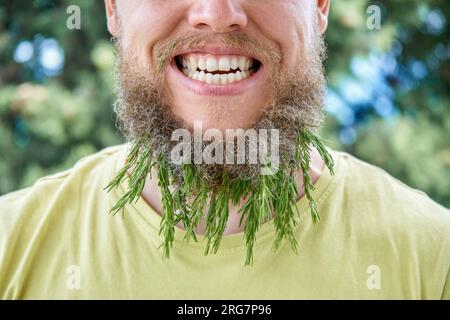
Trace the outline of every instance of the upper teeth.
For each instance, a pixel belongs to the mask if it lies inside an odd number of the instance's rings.
[[[240,69],[240,71],[245,71],[249,70],[252,66],[252,59],[242,56],[217,56],[209,55],[203,56],[192,54],[182,56],[182,63],[183,67],[196,71],[198,67],[201,71],[206,71],[210,72],[219,71],[227,71]]]

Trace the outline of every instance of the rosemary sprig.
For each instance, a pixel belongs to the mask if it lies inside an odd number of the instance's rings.
[[[197,195],[193,201],[191,207],[191,223],[186,229],[185,239],[188,243],[190,238],[192,238],[197,242],[198,242],[197,238],[195,234],[195,231],[200,221],[204,214],[204,210],[208,197],[208,189],[205,183],[200,182],[199,190]]]
[[[164,240],[161,245],[163,248],[163,257],[169,258],[175,235],[176,215],[175,210],[175,206],[170,188],[169,171],[170,170],[167,161],[164,156],[160,154],[157,161],[158,183],[160,187],[162,195],[162,201],[164,213],[162,217],[159,234],[164,234]]]
[[[241,179],[234,183],[234,184],[230,191],[231,193],[231,201],[234,206],[238,206],[241,201],[241,200],[246,198],[249,193],[251,189],[249,180],[245,179]]]
[[[277,174],[278,178],[276,179],[277,185],[277,190],[285,190],[273,197],[273,204],[276,214],[274,218],[274,223],[276,231],[276,237],[273,246],[274,251],[278,250],[283,239],[287,239],[289,242],[293,251],[297,254],[297,249],[298,245],[297,240],[294,234],[296,223],[295,217],[299,215],[296,200],[298,194],[297,187],[294,175],[294,170],[290,170],[288,174],[279,171]]]
[[[325,142],[328,142],[316,135],[310,131],[303,129],[300,132],[300,136],[303,141],[311,144],[316,148],[319,153],[319,154],[324,161],[331,174],[334,175],[334,161],[331,155],[328,151],[325,146]]]
[[[211,196],[210,206],[208,211],[205,236],[206,240],[205,255],[212,253],[217,253],[228,221],[229,213],[229,196],[230,182],[227,171],[225,171],[222,178],[222,184],[219,191]]]
[[[181,190],[178,190],[184,195],[179,199],[184,199],[182,220],[186,232],[184,240],[188,243],[191,238],[198,242],[195,231],[203,215],[203,210],[205,206],[207,198],[207,189],[204,187],[199,178],[194,167],[188,164],[184,164],[182,169],[183,171],[183,180]],[[193,201],[191,206],[189,208],[187,196],[193,193],[197,191],[197,195]],[[198,189],[193,189],[198,187]]]
[[[113,189],[118,187],[127,178],[127,173],[131,171],[128,183],[128,190],[122,198],[115,204],[110,211],[113,215],[117,214],[122,209],[122,217],[124,214],[124,209],[125,205],[137,201],[145,186],[145,182],[150,174],[153,165],[151,155],[151,145],[150,140],[146,137],[145,137],[133,144],[126,161],[126,165],[122,168],[113,180],[104,188],[109,192]],[[144,150],[140,152],[142,147]]]
[[[164,239],[161,245],[163,249],[163,257],[169,258],[175,236],[175,226],[181,221],[186,231],[184,240],[188,242],[192,238],[198,242],[195,232],[205,213],[206,205],[209,199],[209,208],[206,215],[205,254],[217,253],[228,221],[230,203],[237,206],[246,199],[238,211],[241,215],[240,224],[245,220],[244,235],[247,251],[244,265],[251,265],[253,261],[253,250],[258,230],[263,223],[273,218],[275,233],[274,250],[278,250],[283,240],[287,240],[294,252],[298,252],[298,243],[295,233],[297,217],[301,218],[297,206],[298,191],[295,176],[296,169],[302,169],[303,190],[310,207],[312,220],[315,224],[321,219],[313,196],[314,186],[310,173],[312,147],[316,148],[331,173],[334,174],[334,161],[324,145],[324,141],[307,129],[301,129],[295,142],[294,164],[286,159],[281,162],[279,170],[272,175],[262,175],[256,180],[237,179],[237,181],[231,181],[227,171],[224,171],[220,187],[212,189],[193,164],[183,164],[181,180],[164,154],[152,155],[151,139],[144,137],[134,142],[129,152],[125,166],[121,169],[105,189],[109,192],[120,185],[129,174],[128,185],[129,189],[110,211],[114,214],[122,210],[122,215],[126,205],[138,199],[152,168],[156,164],[158,182],[162,195],[163,213],[159,233]],[[155,156],[157,161],[151,161]]]
[[[260,225],[265,221],[271,219],[273,211],[272,203],[273,193],[273,177],[268,175],[262,175],[260,178],[260,182],[257,187],[250,195],[248,199],[240,209],[241,216],[239,225],[242,225],[244,218],[247,217],[247,219],[244,230],[244,235],[246,242],[247,251],[246,256],[245,265],[251,265],[253,262],[253,247],[256,240],[256,235]]]
[[[315,188],[310,174],[311,156],[311,146],[315,146],[317,150],[332,174],[334,174],[334,163],[332,158],[326,149],[321,139],[309,131],[302,129],[299,134],[296,141],[296,146],[295,159],[302,171],[304,193],[309,202],[313,223],[316,223],[320,221],[320,216],[318,212],[316,202],[312,195]]]

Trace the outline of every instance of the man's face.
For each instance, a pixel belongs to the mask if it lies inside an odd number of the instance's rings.
[[[284,82],[283,75],[290,78],[292,74],[300,78],[303,71],[308,69],[312,54],[318,54],[313,50],[317,45],[318,34],[325,30],[329,1],[299,0],[134,0],[119,1],[106,0],[109,31],[120,41],[124,55],[132,62],[134,70],[150,80],[157,76],[165,98],[174,115],[190,125],[195,121],[202,121],[203,128],[249,128],[262,117],[262,112],[279,93],[280,82]]]

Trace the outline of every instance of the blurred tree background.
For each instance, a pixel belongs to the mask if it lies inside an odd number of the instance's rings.
[[[410,186],[423,190],[443,205],[450,207],[450,31],[448,25],[450,17],[450,2],[443,0],[388,0],[384,1],[352,0],[333,0],[329,27],[326,38],[329,49],[327,72],[330,84],[327,103],[328,121],[323,133],[333,148],[347,151],[362,159],[379,166]],[[32,184],[38,177],[69,168],[81,157],[104,147],[124,142],[115,126],[112,108],[114,51],[106,27],[103,1],[83,0],[0,0],[0,195]],[[81,8],[81,30],[69,30],[66,25],[68,7],[74,4]],[[381,13],[381,28],[372,28],[373,11],[367,11],[370,5],[377,5]]]

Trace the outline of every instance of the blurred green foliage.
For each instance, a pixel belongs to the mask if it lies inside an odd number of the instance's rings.
[[[448,207],[450,206],[450,43],[449,38],[450,1],[393,0],[376,2],[365,0],[333,0],[329,26],[326,37],[329,50],[327,69],[330,87],[329,116],[324,132],[325,137],[332,142],[332,148],[345,150],[367,161],[380,166],[405,183],[425,191],[434,199]],[[113,96],[113,73],[114,53],[106,27],[103,1],[81,0],[0,0],[0,194],[30,185],[38,177],[68,168],[79,158],[107,146],[123,142],[123,138],[115,127],[112,108]],[[73,3],[81,8],[81,30],[70,30],[66,27],[67,9]],[[372,14],[366,10],[371,5],[377,5],[382,14],[381,29],[368,29],[367,20]]]

